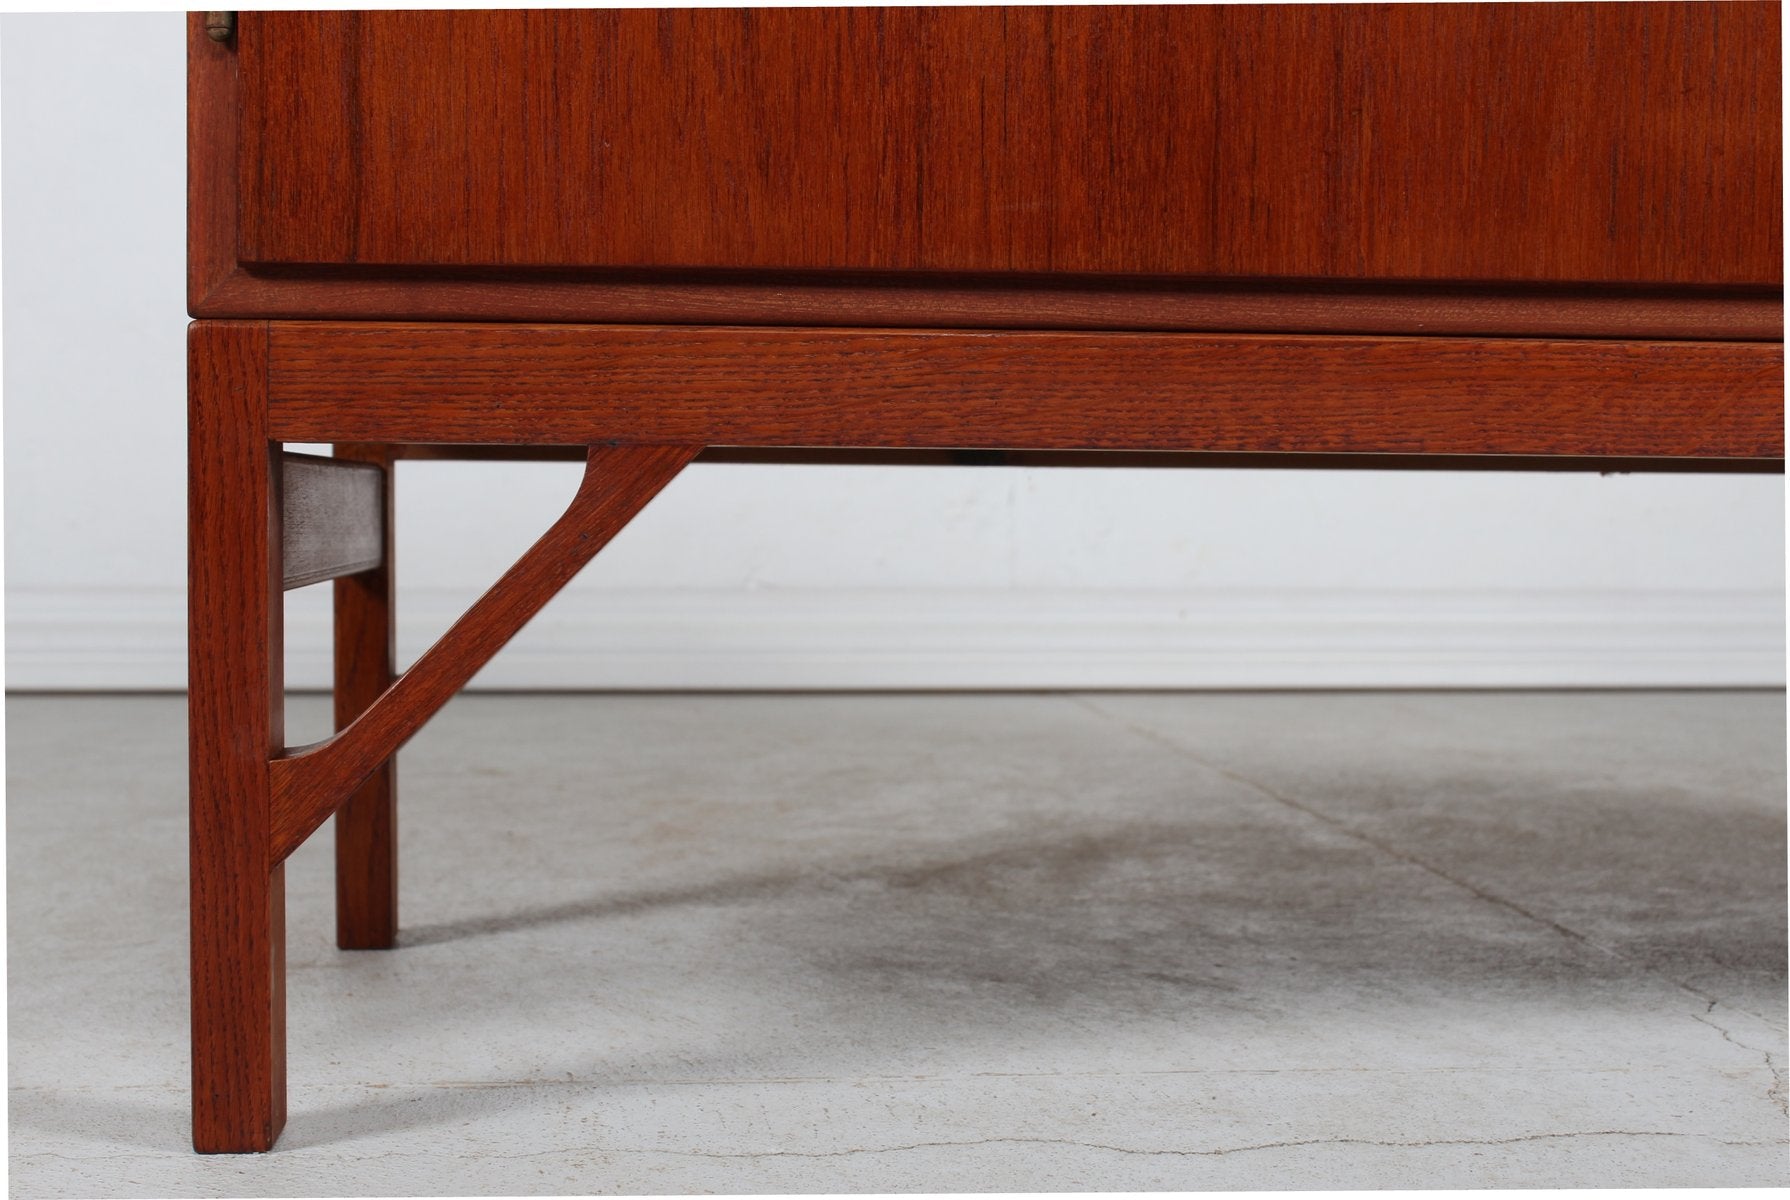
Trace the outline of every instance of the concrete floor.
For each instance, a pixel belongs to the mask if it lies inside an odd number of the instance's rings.
[[[1781,694],[1558,694],[462,697],[403,756],[404,948],[384,954],[334,950],[327,835],[303,848],[288,869],[291,1120],[273,1155],[201,1158],[187,1151],[183,702],[174,698],[13,698],[7,703],[12,1192],[17,1196],[357,1195],[1758,1185],[1790,1183],[1786,1138],[1785,702]],[[295,740],[322,728],[324,701],[293,701]]]

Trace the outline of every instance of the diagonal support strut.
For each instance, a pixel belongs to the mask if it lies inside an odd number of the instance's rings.
[[[592,446],[588,452],[584,477],[566,512],[445,634],[348,726],[330,738],[310,746],[292,748],[270,761],[271,862],[279,863],[308,838],[364,780],[411,737],[701,451],[699,446]]]

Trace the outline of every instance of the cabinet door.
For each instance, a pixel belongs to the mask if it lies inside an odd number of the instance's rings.
[[[1777,284],[1781,279],[1779,5],[1745,2],[540,11],[243,12],[240,19],[238,260],[251,264],[871,271],[1679,284]]]

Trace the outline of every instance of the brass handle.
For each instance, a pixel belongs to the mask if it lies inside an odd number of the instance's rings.
[[[237,13],[233,12],[206,12],[204,16],[205,31],[212,40],[220,43],[229,41],[234,33]]]

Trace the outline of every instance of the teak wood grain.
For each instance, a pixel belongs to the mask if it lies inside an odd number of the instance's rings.
[[[201,275],[188,306],[193,315],[296,319],[845,326],[1213,332],[1220,331],[1782,341],[1784,328],[1782,289],[1518,288],[1484,285],[1422,286],[1403,284],[1344,286],[1324,281],[1218,281],[1070,277],[784,276],[731,272],[717,276],[613,271],[479,273],[359,272],[266,273],[224,265],[221,276]]]
[[[384,442],[593,443],[916,448],[1179,450],[1262,452],[1779,458],[1783,451],[1783,353],[1779,344],[1160,334],[292,323],[271,326],[268,421],[276,437],[303,442],[337,435]]]
[[[1782,284],[1778,4],[1741,2],[582,10],[246,12],[240,17],[241,119],[240,259],[247,263],[1026,272],[1308,278]]]
[[[193,1146],[203,1153],[269,1149],[285,1122],[284,868],[273,855],[267,762],[284,744],[279,469],[265,423],[266,327],[259,324],[209,322],[193,326],[189,339],[189,786]]]

